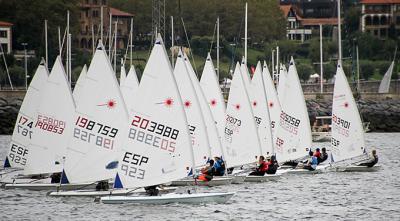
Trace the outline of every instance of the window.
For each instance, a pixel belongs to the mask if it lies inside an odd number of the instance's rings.
[[[93,10],[92,12],[92,16],[95,17],[99,17],[99,12],[97,10]]]
[[[98,1],[97,0],[93,0],[93,4],[96,5],[98,4]]]
[[[107,5],[106,0],[102,0],[102,5]]]
[[[3,30],[1,30],[0,33],[0,37],[3,38],[7,38],[7,31]]]

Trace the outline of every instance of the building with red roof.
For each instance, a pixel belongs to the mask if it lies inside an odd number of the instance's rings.
[[[361,31],[366,32],[373,34],[373,35],[383,39],[388,37],[392,33],[393,34],[397,33],[400,29],[400,0],[360,0],[361,8],[361,17],[360,21],[361,25]]]
[[[92,50],[96,44],[98,39],[100,39],[101,11],[103,7],[103,39],[108,39],[109,29],[110,25],[109,16],[110,14],[112,17],[112,33],[114,33],[114,26],[117,21],[117,50],[124,49],[127,47],[130,29],[131,20],[135,15],[120,10],[115,8],[109,7],[107,0],[81,0],[80,7],[79,24],[80,22],[80,31],[75,42],[78,48],[86,50]],[[107,44],[104,41],[103,44]],[[94,34],[94,38],[92,37]]]
[[[4,53],[11,53],[12,51],[12,28],[13,24],[8,22],[2,21],[0,21],[0,43],[1,47],[0,49],[0,53],[4,51]]]

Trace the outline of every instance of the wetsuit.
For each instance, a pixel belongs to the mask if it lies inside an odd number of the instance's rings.
[[[363,166],[372,167],[378,162],[378,156],[376,155],[372,157],[373,158],[368,161],[363,163],[360,163],[359,166]]]

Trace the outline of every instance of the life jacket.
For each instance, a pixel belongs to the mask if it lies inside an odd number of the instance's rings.
[[[311,166],[313,169],[317,169],[316,168],[318,164],[318,158],[314,156],[312,156],[311,159]]]
[[[259,166],[258,170],[261,172],[266,172],[268,170],[269,164],[267,162],[263,161]]]
[[[313,155],[314,156],[318,158],[319,158],[321,157],[321,153],[316,151]]]
[[[225,172],[225,165],[223,160],[217,160],[214,164],[215,171],[215,175],[219,176],[223,176]]]

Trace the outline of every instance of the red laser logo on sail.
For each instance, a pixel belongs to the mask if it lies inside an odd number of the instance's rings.
[[[235,107],[237,110],[240,110],[240,104],[236,104]]]
[[[188,108],[191,106],[191,102],[188,100],[187,99],[184,103],[184,105],[187,109]]]
[[[269,102],[269,107],[271,107],[271,109],[274,105],[274,103],[273,102]]]
[[[96,106],[106,106],[110,109],[115,108],[116,104],[115,100],[111,99],[110,100],[105,103],[106,104],[100,104]]]
[[[211,106],[216,106],[216,102],[217,103],[215,99],[214,99],[212,100],[211,101]]]
[[[164,103],[167,107],[171,107],[172,106],[174,101],[173,100],[172,98],[167,98],[164,102]]]
[[[253,101],[253,106],[256,107],[257,106],[257,102],[255,101]]]

